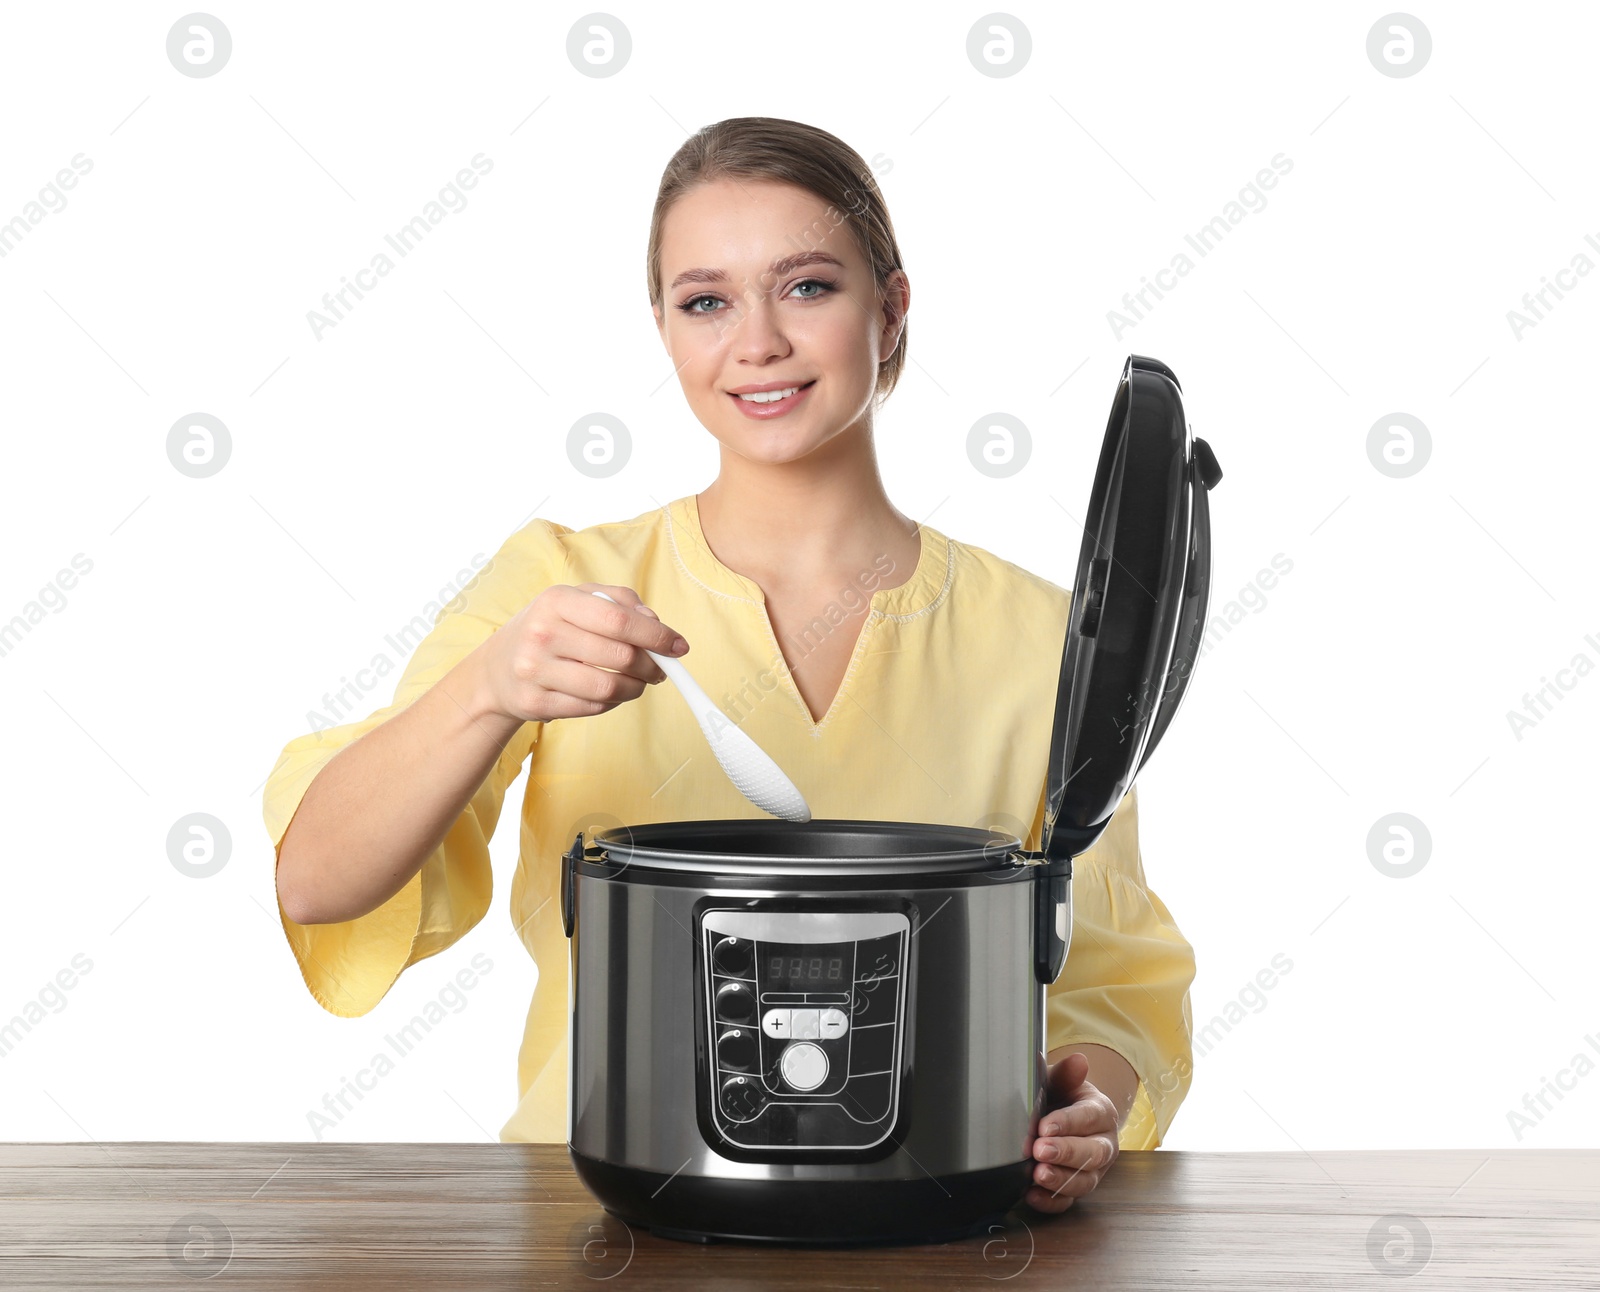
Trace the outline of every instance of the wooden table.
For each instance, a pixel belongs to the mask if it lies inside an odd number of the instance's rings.
[[[634,1231],[601,1209],[578,1183],[562,1146],[487,1144],[68,1143],[0,1145],[0,1284],[24,1288],[251,1287],[280,1289],[515,1288],[717,1289],[1036,1288],[1148,1289],[1249,1288],[1600,1288],[1600,1151],[1512,1151],[1209,1153],[1168,1151],[1124,1153],[1098,1191],[1059,1216],[1045,1217],[1022,1206],[990,1237],[932,1246],[827,1250],[681,1242]]]

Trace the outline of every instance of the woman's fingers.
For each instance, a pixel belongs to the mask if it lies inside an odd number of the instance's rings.
[[[1066,1209],[1075,1198],[1085,1196],[1096,1188],[1118,1153],[1116,1115],[1108,1100],[1096,1092],[1069,1106],[1052,1109],[1040,1119],[1040,1136],[1034,1143],[1033,1183],[1024,1199],[1037,1210],[1055,1213]]]
[[[1034,1210],[1044,1213],[1056,1214],[1067,1210],[1076,1199],[1070,1195],[1055,1195],[1036,1185],[1028,1190],[1023,1199]]]
[[[563,617],[574,624],[600,634],[617,638],[637,647],[675,657],[687,652],[687,642],[682,650],[674,648],[684,639],[643,606],[637,594],[631,589],[609,585],[586,583],[573,587],[574,594],[563,606]],[[605,592],[616,604],[594,596],[595,592]]]
[[[1070,1142],[1071,1147],[1064,1149],[1064,1155],[1060,1162],[1034,1161],[1032,1174],[1033,1182],[1024,1200],[1037,1210],[1048,1212],[1064,1211],[1076,1198],[1086,1196],[1098,1186],[1111,1159],[1101,1138],[1060,1137],[1052,1143]]]
[[[1093,1184],[1085,1185],[1079,1180],[1069,1180],[1064,1183],[1052,1182],[1041,1183],[1035,1180],[1024,1196],[1024,1201],[1037,1211],[1053,1214],[1065,1211],[1080,1197],[1087,1196],[1093,1189]]]
[[[1110,1165],[1116,1155],[1116,1145],[1109,1134],[1097,1134],[1088,1136],[1072,1135],[1045,1136],[1035,1141],[1033,1155],[1039,1162],[1071,1169],[1102,1169]]]
[[[1096,1091],[1070,1105],[1054,1108],[1041,1116],[1039,1134],[1043,1136],[1073,1135],[1079,1136],[1113,1131],[1117,1124],[1117,1115],[1108,1097]]]
[[[645,685],[666,679],[650,652],[673,658],[687,652],[687,643],[672,629],[646,610],[633,590],[617,586],[551,584],[519,610],[482,645],[481,671],[493,710],[528,722],[597,715],[641,694]],[[611,600],[592,594],[604,590]]]
[[[1069,1106],[1052,1109],[1041,1117],[1038,1137],[1033,1145],[1033,1156],[1039,1161],[1071,1169],[1078,1168],[1102,1170],[1113,1162],[1118,1152],[1118,1130],[1117,1115],[1108,1098],[1097,1091]]]
[[[626,673],[648,684],[664,680],[666,675],[647,651],[611,637],[567,623],[557,630],[550,644],[550,650],[559,658],[586,665],[592,668]]]
[[[637,608],[642,604],[642,600],[635,590],[621,585],[611,585],[592,582],[585,582],[573,586],[586,593],[602,592],[618,603],[630,608]]]
[[[645,685],[665,681],[665,674],[649,652],[672,656],[682,653],[674,648],[681,636],[650,613],[634,590],[614,585],[587,583],[567,587],[557,615],[546,621],[539,646],[544,658],[537,678],[541,687],[564,698],[564,706],[577,714],[595,715],[639,696]],[[604,591],[612,601],[592,595]]]
[[[620,671],[609,672],[569,659],[554,659],[545,664],[538,685],[553,697],[565,711],[555,716],[593,716],[639,696],[647,684],[640,678]]]
[[[563,628],[550,646],[558,655],[597,667],[627,672],[650,684],[665,680],[665,674],[647,652],[676,657],[688,650],[680,635],[659,620],[631,588],[587,583],[578,585],[562,607]],[[616,604],[594,596],[595,592],[605,592]]]

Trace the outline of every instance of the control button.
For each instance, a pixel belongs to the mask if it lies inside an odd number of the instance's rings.
[[[763,1031],[770,1037],[777,1039],[788,1039],[791,1035],[791,1010],[786,1008],[767,1010],[762,1021]]]
[[[758,1058],[758,1047],[755,1033],[747,1028],[735,1028],[724,1031],[718,1040],[717,1051],[719,1064],[721,1068],[745,1071],[754,1067]]]
[[[851,1076],[889,1071],[893,1066],[893,1055],[895,1026],[890,1025],[863,1027],[857,1026],[851,1034],[849,1062]]]
[[[852,1077],[841,1095],[842,1105],[855,1122],[865,1124],[881,1123],[887,1119],[891,1108],[893,1093],[890,1074]]]
[[[792,1010],[792,1037],[799,1039],[816,1039],[820,1037],[818,1010],[814,1008]]]
[[[858,1028],[864,1024],[892,1021],[894,1014],[894,999],[898,984],[898,979],[890,979],[871,983],[857,984],[852,1004],[852,1024]]]
[[[803,1141],[799,1133],[799,1121],[796,1106],[776,1102],[765,1104],[761,1128],[763,1147],[783,1146],[793,1147],[816,1142],[809,1139]]]
[[[744,978],[750,977],[753,957],[753,945],[749,939],[729,936],[717,942],[713,950],[712,956],[717,972],[728,976]]]
[[[729,1118],[736,1121],[747,1121],[759,1115],[765,1106],[765,1095],[754,1081],[744,1076],[733,1076],[723,1082],[720,1094],[721,1107]]]
[[[843,1036],[848,1029],[849,1021],[844,1012],[835,1008],[828,1008],[820,1011],[819,1023],[820,1027],[820,1035],[822,1039],[833,1039]]]
[[[819,1047],[808,1042],[801,1042],[789,1046],[784,1052],[781,1064],[782,1075],[791,1087],[802,1091],[814,1089],[826,1079],[829,1064],[825,1052]]]
[[[716,997],[716,1012],[719,1019],[733,1023],[753,1023],[756,1016],[756,1002],[750,990],[740,982],[730,982],[719,988]]]
[[[894,975],[898,972],[901,936],[897,934],[857,942],[855,977],[857,982]]]

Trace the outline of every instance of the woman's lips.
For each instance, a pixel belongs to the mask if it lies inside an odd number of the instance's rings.
[[[798,406],[807,398],[809,391],[815,384],[814,380],[800,387],[795,393],[781,400],[761,403],[751,401],[732,394],[728,396],[744,415],[754,420],[767,420],[784,415]]]

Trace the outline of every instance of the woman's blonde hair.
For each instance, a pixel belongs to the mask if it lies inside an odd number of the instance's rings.
[[[663,309],[660,256],[663,222],[672,205],[693,187],[725,177],[781,182],[807,190],[828,204],[838,223],[847,224],[871,269],[879,302],[885,297],[889,275],[903,265],[884,197],[869,166],[853,148],[824,130],[795,121],[765,117],[729,118],[700,128],[676,151],[664,170],[652,214],[647,253],[647,286],[652,309]],[[897,345],[879,364],[875,401],[881,403],[894,389],[904,365],[907,345],[906,324],[902,322]]]

